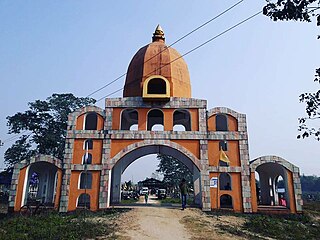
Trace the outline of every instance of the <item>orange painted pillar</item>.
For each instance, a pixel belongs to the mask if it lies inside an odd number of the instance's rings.
[[[59,208],[60,198],[61,193],[62,177],[62,171],[63,170],[59,169],[57,171],[57,182],[56,193],[54,201],[54,208],[57,209]]]
[[[172,131],[173,129],[173,113],[171,109],[169,110],[171,111],[164,111],[164,131]]]
[[[141,131],[147,130],[147,113],[148,109],[139,109],[138,112],[138,130]]]
[[[218,184],[217,188],[212,188],[211,186],[210,191],[211,207],[211,209],[218,209],[220,206],[218,195],[219,181]],[[218,173],[210,173],[209,175],[210,179],[213,177],[217,177],[218,179]]]
[[[251,189],[251,198],[252,210],[253,212],[257,212],[258,205],[257,202],[258,201],[257,196],[257,191],[255,181],[255,175],[254,171],[253,174],[251,171],[250,179],[251,177],[250,181]]]
[[[288,175],[287,173],[288,178],[287,176],[288,182],[288,191],[290,206],[290,212],[292,213],[296,213],[296,207],[294,194],[293,183],[293,179],[292,172],[289,172],[287,169],[287,171]]]
[[[14,211],[19,211],[22,205],[23,198],[22,200],[23,192],[23,190],[25,178],[26,177],[27,167],[25,167],[20,170],[18,181],[16,192],[15,202],[14,207]]]

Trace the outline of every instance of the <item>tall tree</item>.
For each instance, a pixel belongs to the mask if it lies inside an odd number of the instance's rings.
[[[81,107],[93,104],[97,101],[91,98],[79,98],[70,93],[65,94],[54,94],[45,100],[38,100],[28,103],[29,110],[23,112],[19,112],[12,116],[7,116],[9,130],[9,134],[23,134],[5,153],[5,161],[8,171],[12,170],[14,164],[35,154],[45,154],[52,155],[60,159],[63,159],[67,126],[68,114]]]
[[[173,157],[168,155],[158,154],[156,158],[160,160],[160,162],[156,171],[162,173],[164,177],[163,181],[167,186],[172,187],[177,187],[183,178],[185,178],[188,184],[192,185],[193,181],[193,177],[189,169],[182,162],[177,159]]]
[[[320,0],[280,0],[274,1],[270,0],[266,0],[267,4],[263,9],[263,13],[270,18],[275,21],[282,20],[287,20],[311,22],[312,20],[316,21],[317,26],[320,26]],[[298,130],[301,134],[298,134],[297,138],[305,138],[313,135],[319,142],[320,138],[320,127],[311,127],[309,122],[320,118],[320,114],[319,110],[320,104],[320,90],[317,91],[309,93],[303,93],[299,96],[300,102],[304,102],[306,105],[306,109],[307,117],[303,117],[299,118],[299,126]],[[320,83],[320,67],[314,71],[316,72],[314,81]],[[318,40],[320,37],[320,35],[318,35]]]

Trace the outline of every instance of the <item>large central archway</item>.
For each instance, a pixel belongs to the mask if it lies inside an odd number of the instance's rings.
[[[169,155],[177,159],[187,166],[193,176],[194,194],[194,198],[195,204],[202,207],[201,196],[201,185],[199,160],[191,153],[185,149],[181,149],[181,146],[177,145],[180,147],[180,150],[171,146],[164,145],[160,144],[153,144],[145,145],[139,144],[143,146],[137,146],[133,149],[123,154],[118,154],[115,158],[115,163],[112,169],[111,178],[111,192],[110,201],[111,205],[115,204],[120,202],[121,190],[121,176],[128,166],[140,157],[145,156],[151,154],[160,154]]]

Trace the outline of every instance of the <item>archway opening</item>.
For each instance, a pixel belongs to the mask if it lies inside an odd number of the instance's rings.
[[[288,197],[287,169],[280,164],[276,163],[268,162],[270,163],[264,163],[260,165],[256,168],[256,174],[255,172],[256,179],[256,183],[257,199],[258,203],[261,207],[264,206],[275,206],[290,207],[289,195]]]
[[[197,206],[201,206],[201,199],[200,172],[197,166],[186,155],[175,149],[167,146],[157,145],[146,146],[140,147],[130,152],[117,161],[112,170],[111,183],[111,205],[121,203],[121,198],[126,199],[130,198],[132,194],[126,191],[137,191],[138,194],[143,194],[141,191],[143,187],[148,187],[149,194],[158,199],[162,197],[157,195],[159,189],[164,189],[168,198],[177,198],[179,203],[180,201],[178,183],[187,175],[186,172],[181,172],[179,177],[177,177],[175,184],[171,185],[155,172],[154,171],[139,183],[137,178],[130,174],[125,173],[126,178],[122,179],[122,175],[125,171],[130,169],[129,164],[133,166],[144,158],[150,161],[155,161],[155,157],[159,154],[167,156],[164,162],[172,161],[173,158],[179,162],[186,166],[187,171],[191,173],[191,179],[189,182],[190,186],[189,203],[192,202]],[[147,169],[144,166],[140,166],[140,169]],[[180,169],[175,169],[177,173]],[[152,155],[150,160],[150,154]],[[154,186],[156,187],[149,187]]]
[[[26,176],[26,186],[24,194],[22,204],[26,204],[29,202],[38,202],[45,203],[48,205],[53,205],[54,203],[56,193],[57,177],[58,177],[57,172],[58,168],[54,165],[50,163],[41,161],[37,162],[31,164],[28,168],[28,173]]]

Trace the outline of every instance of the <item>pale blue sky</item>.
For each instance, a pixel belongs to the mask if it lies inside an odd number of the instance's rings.
[[[0,77],[1,85],[0,104],[1,108],[0,129],[0,140],[8,139],[5,117],[27,109],[27,102],[37,99],[44,99],[54,93],[71,92],[77,96],[85,96],[95,90],[126,72],[129,62],[139,48],[149,43],[156,25],[160,23],[165,32],[168,45],[238,1],[143,1],[81,1],[21,1],[1,0],[0,5]],[[299,103],[298,98],[299,94],[305,91],[314,91],[320,86],[313,82],[315,68],[319,66],[320,41],[315,38],[319,32],[315,23],[303,23],[273,22],[262,14],[185,57],[190,73],[193,97],[208,100],[208,109],[217,106],[225,106],[247,115],[250,159],[269,154],[278,155],[300,167],[301,173],[320,175],[320,161],[319,142],[312,139],[297,140],[297,118],[304,115],[304,105]],[[174,46],[182,54],[244,19],[262,9],[266,1],[245,1],[236,8]],[[131,171],[140,178],[150,176],[156,162],[149,158],[142,163],[147,165],[150,173],[140,172],[141,166],[129,166],[127,175],[131,178]],[[98,99],[124,86],[123,78],[92,97]],[[0,167],[3,167],[3,152],[13,142],[7,142],[0,149]],[[111,97],[121,97],[121,92]],[[103,100],[96,105],[103,107]]]

